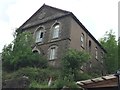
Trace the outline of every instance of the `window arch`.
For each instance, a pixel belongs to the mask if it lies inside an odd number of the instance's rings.
[[[43,41],[44,33],[45,29],[42,27],[38,27],[35,32],[35,41],[36,43],[41,42]]]
[[[39,53],[40,54],[41,53],[39,49],[35,46],[32,50],[33,53]]]
[[[57,23],[53,25],[52,30],[52,38],[55,39],[53,38],[58,38],[59,37],[60,25],[61,24]]]
[[[58,47],[57,45],[52,45],[54,46],[50,46],[50,48],[48,50],[48,59],[51,60],[57,59],[57,55]]]

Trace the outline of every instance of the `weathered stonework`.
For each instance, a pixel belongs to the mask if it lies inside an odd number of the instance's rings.
[[[35,43],[34,47],[33,48],[35,47],[39,49],[41,53],[42,54],[47,57],[48,57],[48,51],[50,47],[50,46],[55,45],[58,47],[57,52],[57,59],[53,60],[49,60],[50,65],[52,65],[56,67],[60,67],[60,61],[63,56],[68,48],[72,48],[81,51],[79,50],[84,50],[90,53],[92,57],[85,67],[87,71],[92,71],[96,68],[94,67],[97,66],[99,66],[99,69],[100,73],[103,73],[104,69],[104,67],[102,55],[106,53],[105,49],[100,45],[100,44],[92,35],[84,26],[74,15],[73,13],[66,11],[55,8],[44,4],[38,11],[34,14],[18,29],[18,33],[25,31],[28,31],[32,33],[33,35],[33,37],[35,37],[35,33],[38,27],[44,27],[45,31],[44,30],[44,35],[42,43]],[[54,39],[51,38],[52,28],[55,23],[59,23],[60,26],[59,37],[60,38]],[[80,38],[81,38],[81,34],[85,35],[84,36],[84,47],[81,47],[81,43]],[[95,55],[96,53],[96,49],[94,48],[97,48],[97,60]],[[96,65],[94,66],[92,65]]]

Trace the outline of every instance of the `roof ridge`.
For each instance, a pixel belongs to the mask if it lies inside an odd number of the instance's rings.
[[[61,9],[48,5],[47,6],[44,2],[43,6],[46,6],[51,8],[56,9],[60,11],[62,11],[66,13],[72,13],[69,11]]]

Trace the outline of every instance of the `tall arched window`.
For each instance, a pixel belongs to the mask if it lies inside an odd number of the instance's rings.
[[[60,25],[59,24],[55,24],[52,28],[52,36],[53,40],[54,38],[58,38],[59,36]]]
[[[92,44],[90,39],[89,41],[89,45],[88,49],[89,47],[89,52],[91,52],[91,46]]]
[[[98,50],[96,46],[95,51],[95,58],[98,59]]]
[[[49,60],[53,60],[57,58],[57,51],[58,47],[55,45],[50,47],[48,53],[49,51],[48,58]]]
[[[35,42],[37,43],[38,42],[42,42],[43,41],[44,33],[44,29],[45,28],[41,27],[40,28],[39,27],[35,33]]]
[[[81,38],[81,46],[84,47],[84,34],[82,32],[81,36],[80,40]]]

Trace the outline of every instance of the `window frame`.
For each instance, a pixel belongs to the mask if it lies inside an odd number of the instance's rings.
[[[59,38],[60,25],[59,24],[55,24],[53,27],[52,38],[55,39],[55,38]]]
[[[105,52],[101,51],[101,62],[103,65],[104,61],[104,53]]]
[[[99,48],[95,47],[95,59],[98,59],[98,49]]]
[[[40,26],[41,27],[38,27],[34,33],[35,37],[35,43],[42,43],[44,38],[45,31],[44,27]],[[42,38],[41,36],[42,34]]]
[[[84,46],[85,41],[85,37],[83,33],[82,32],[80,39],[81,43],[81,47],[83,47],[84,49],[85,44]]]
[[[92,43],[90,39],[88,42],[89,53],[90,52],[91,52],[92,47]]]
[[[60,37],[61,24],[60,22],[56,21],[55,22],[51,27],[50,32],[50,41],[58,40]],[[57,26],[58,26],[58,27],[57,28]],[[55,31],[55,29],[56,29],[56,30]]]
[[[53,60],[57,59],[58,46],[56,45],[52,45],[54,46],[50,46],[48,50],[49,54],[48,52],[48,58],[49,60]]]

